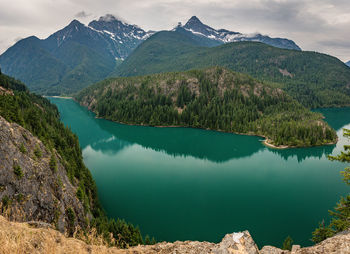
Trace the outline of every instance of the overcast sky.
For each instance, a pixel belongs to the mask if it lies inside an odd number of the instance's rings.
[[[246,33],[253,33],[258,32],[275,37],[285,37],[293,40],[304,50],[311,50],[331,54],[344,61],[350,60],[350,0],[344,0],[212,0],[206,1],[200,0],[66,0],[0,0],[0,54],[20,39],[33,35],[43,39],[67,25],[74,18],[86,24],[104,14],[110,13],[131,24],[136,24],[146,30],[158,30],[171,29],[179,22],[186,22],[191,16],[195,15],[204,23],[214,28],[221,28]]]

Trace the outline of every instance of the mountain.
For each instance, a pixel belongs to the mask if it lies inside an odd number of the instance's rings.
[[[204,37],[219,43],[225,43],[243,41],[253,41],[265,43],[275,47],[288,49],[301,50],[299,46],[295,44],[292,40],[281,38],[271,38],[271,37],[259,34],[255,34],[249,35],[238,32],[234,32],[223,29],[216,30],[204,24],[195,16],[194,16],[189,19],[185,25],[181,27],[199,37]]]
[[[93,213],[100,209],[97,200],[97,192],[95,184],[88,169],[84,166],[78,141],[75,135],[59,121],[59,115],[56,107],[52,105],[44,98],[29,93],[23,84],[0,73],[0,159],[1,163],[0,186],[1,213],[8,215],[11,220],[40,221],[50,224],[62,232],[67,232],[70,236],[74,232],[76,225],[86,229],[87,225],[86,218],[91,218]],[[76,195],[79,191],[80,195]]]
[[[336,142],[336,133],[322,119],[321,114],[311,112],[287,95],[280,89],[266,83],[255,80],[244,74],[236,73],[220,67],[213,67],[206,69],[175,73],[167,73],[136,77],[108,79],[84,89],[76,97],[77,101],[96,113],[98,117],[129,124],[160,126],[182,126],[258,135],[266,137],[267,142],[276,146],[310,146]]]
[[[30,90],[39,93],[52,95],[73,93],[92,83],[96,82],[106,77],[115,67],[122,60],[128,56],[133,49],[152,34],[152,32],[148,33],[134,25],[130,25],[118,20],[111,15],[107,15],[91,22],[86,26],[75,19],[67,26],[51,35],[47,39],[41,40],[33,36],[19,41],[0,56],[0,65],[3,72],[15,77],[28,84]]]
[[[135,49],[132,53],[117,69],[112,75],[117,76],[132,76],[174,71],[182,71],[213,66],[222,66],[235,71],[248,74],[258,79],[273,82],[288,93],[305,106],[309,107],[344,106],[350,104],[350,70],[337,58],[320,53],[276,48],[259,42],[233,42],[214,47],[200,47],[194,38],[178,31],[164,31],[155,34]]]
[[[155,32],[151,31],[147,32],[135,25],[131,25],[117,19],[113,15],[108,14],[92,21],[87,26],[75,20],[65,27],[46,38],[41,40],[34,36],[23,39],[19,41],[0,56],[0,66],[3,72],[15,77],[26,83],[31,91],[42,94],[51,95],[72,94],[91,84],[103,79],[116,69],[119,64],[129,56],[131,52],[150,37]],[[300,49],[295,43],[287,39],[273,38],[259,34],[251,36],[225,30],[216,30],[200,22],[198,18],[192,17],[184,26],[180,25],[173,29],[177,33],[182,34],[191,39],[195,46],[214,47],[228,42],[239,41],[260,41],[277,47],[293,49]]]
[[[350,67],[350,61],[349,61],[345,63],[346,65]]]

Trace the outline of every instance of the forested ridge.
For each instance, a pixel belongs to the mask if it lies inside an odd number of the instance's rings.
[[[350,102],[350,69],[337,58],[324,54],[313,52],[282,49],[257,42],[235,42],[213,47],[202,47],[198,45],[184,34],[173,32],[163,31],[152,36],[133,51],[129,57],[114,71],[113,76],[133,76],[175,71],[183,71],[214,66],[221,66],[239,72],[248,74],[257,79],[275,83],[275,87],[280,87],[300,103],[309,108],[341,106],[348,106]]]
[[[77,198],[82,201],[86,213],[92,214],[92,218],[87,221],[86,228],[91,227],[95,227],[98,233],[102,235],[110,244],[114,244],[121,247],[125,247],[144,243],[139,229],[131,224],[119,219],[115,221],[107,218],[99,203],[96,186],[90,172],[84,165],[78,139],[76,135],[72,133],[70,129],[60,122],[59,113],[55,105],[51,104],[46,98],[30,93],[28,91],[24,84],[12,78],[0,73],[0,103],[0,115],[10,122],[14,122],[29,130],[32,134],[40,139],[49,150],[55,149],[60,155],[68,176],[72,184],[77,187]],[[111,233],[112,233],[115,240],[111,241]],[[74,214],[70,215],[74,220]]]
[[[111,120],[124,123],[157,126],[182,126],[217,130],[221,131],[264,136],[271,143],[277,146],[310,146],[336,142],[336,132],[324,122],[321,114],[311,112],[293,99],[280,89],[266,82],[260,82],[244,74],[236,73],[221,67],[214,67],[209,69],[187,71],[126,78],[113,78],[102,81],[85,89],[75,97],[83,105],[87,106],[100,117]]]

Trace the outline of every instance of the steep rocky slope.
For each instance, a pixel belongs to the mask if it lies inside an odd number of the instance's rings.
[[[186,253],[197,254],[327,254],[343,254],[350,253],[350,231],[344,232],[326,240],[315,246],[305,248],[301,248],[297,245],[294,245],[291,251],[282,250],[278,248],[270,246],[264,246],[260,251],[248,231],[230,234],[227,234],[219,244],[214,243],[191,241],[169,243],[165,242],[146,246],[140,245],[132,248],[126,249],[108,248],[105,246],[98,244],[98,239],[89,238],[92,244],[90,245],[80,240],[73,238],[68,238],[53,229],[47,228],[34,228],[25,223],[8,222],[4,217],[0,216],[0,253],[89,253],[142,254],[154,254],[158,253],[165,254],[182,254]]]
[[[78,227],[82,230],[78,232],[85,232],[94,227],[98,233],[105,241],[118,246],[132,246],[143,242],[139,229],[122,220],[108,219],[99,204],[96,186],[90,172],[84,165],[78,138],[72,133],[70,129],[60,122],[57,107],[53,105],[46,99],[40,96],[29,93],[24,85],[14,79],[0,73],[0,214],[7,216],[10,220],[25,221],[31,221],[35,224],[49,225],[72,236]]]
[[[35,137],[27,130],[15,123],[10,123],[0,116],[0,191],[0,198],[2,201],[2,212],[6,214],[13,220],[26,221],[42,221],[53,225],[62,232],[71,227],[73,228],[79,224],[84,224],[84,208],[82,203],[75,194],[77,191],[77,187],[73,186],[67,177],[66,170],[63,165],[61,156],[54,150],[51,153],[39,139]],[[57,157],[56,168],[50,165],[52,156]],[[74,212],[76,219],[72,219],[70,209]],[[41,156],[36,156],[41,152]]]

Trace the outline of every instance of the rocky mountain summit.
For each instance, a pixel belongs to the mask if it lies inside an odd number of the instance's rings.
[[[147,32],[135,25],[131,25],[121,21],[111,15],[107,15],[92,21],[87,25],[83,24],[77,20],[74,20],[65,27],[54,33],[44,40],[33,36],[20,40],[0,56],[0,65],[3,72],[17,78],[26,83],[31,90],[39,93],[52,95],[63,94],[68,94],[76,91],[90,84],[98,81],[108,76],[119,62],[123,60],[141,43],[155,32]]]
[[[301,50],[299,46],[293,41],[288,39],[282,38],[272,38],[268,36],[257,33],[253,34],[244,34],[239,32],[235,32],[224,29],[217,30],[209,26],[204,24],[195,16],[192,16],[182,28],[187,30],[200,37],[205,37],[212,40],[216,41],[220,43],[226,43],[242,41],[250,41],[261,42],[273,46],[280,48],[290,49],[297,50]]]
[[[15,123],[10,123],[0,116],[0,190],[1,210],[2,214],[6,214],[11,220],[22,221],[38,221],[48,223],[62,232],[72,229],[79,224],[82,225],[85,223],[84,208],[82,203],[75,194],[77,191],[76,187],[72,185],[67,176],[61,157],[55,150],[49,151],[41,141],[35,137],[27,130]]]

